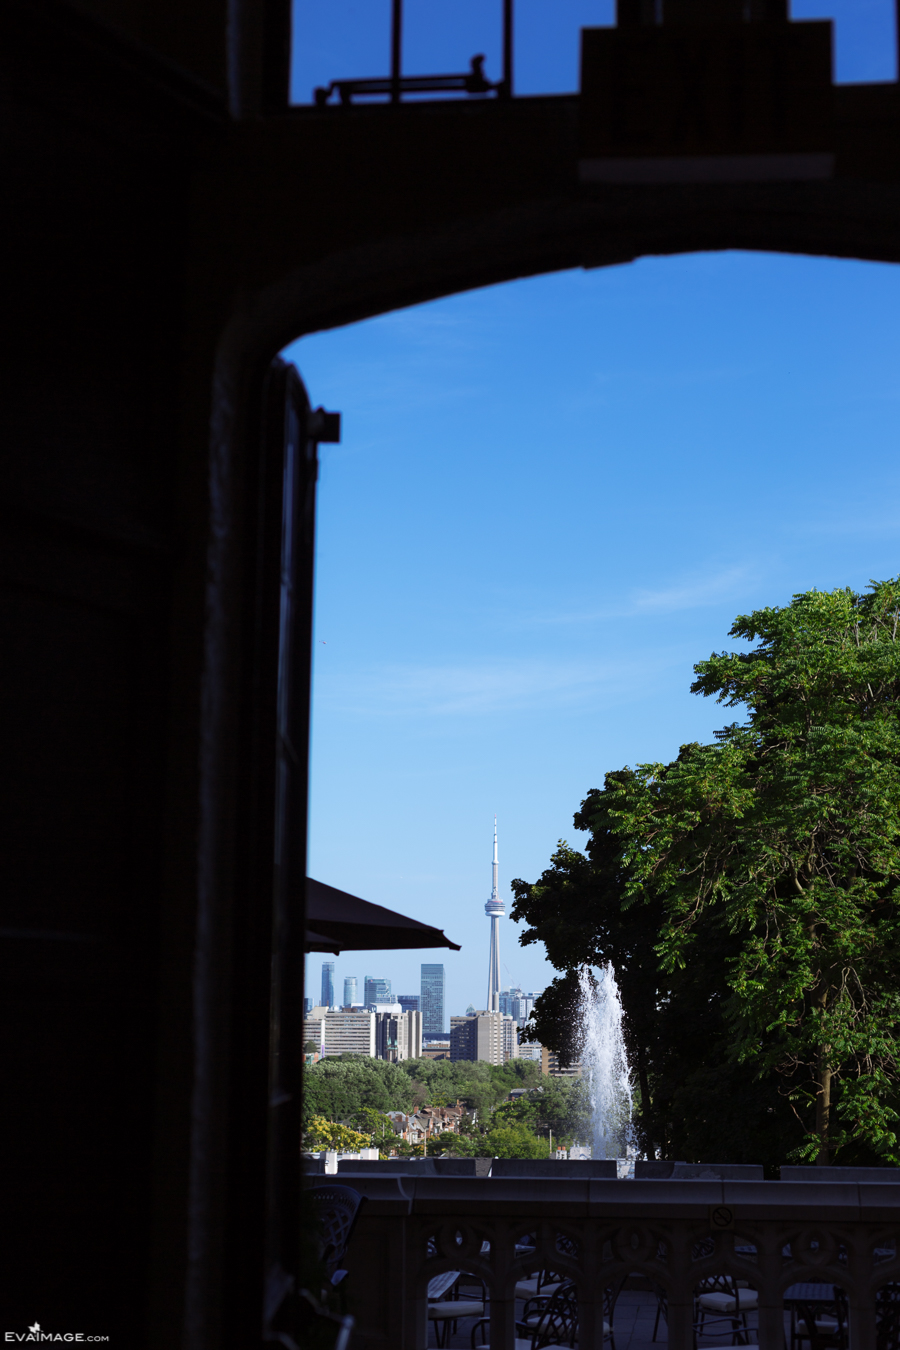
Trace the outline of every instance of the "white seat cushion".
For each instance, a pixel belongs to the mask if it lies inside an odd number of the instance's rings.
[[[738,1301],[734,1295],[720,1292],[700,1294],[699,1301],[700,1307],[707,1311],[715,1312],[721,1314],[733,1314],[738,1306]],[[740,1292],[739,1301],[739,1312],[756,1309],[758,1298],[756,1291],[748,1290]]]
[[[531,1339],[516,1338],[514,1344],[514,1350],[530,1350],[531,1344]],[[475,1350],[490,1350],[490,1345],[478,1345]],[[546,1347],[545,1350],[559,1350],[559,1347]]]
[[[530,1350],[532,1342],[531,1339],[516,1338],[514,1344],[514,1350]],[[570,1350],[569,1346],[561,1346],[554,1344],[543,1347],[543,1350]],[[478,1345],[475,1350],[490,1350],[490,1345]],[[604,1334],[609,1334],[606,1330],[606,1324],[604,1324],[605,1328]]]
[[[562,1286],[562,1281],[544,1284],[538,1291],[537,1286],[537,1279],[529,1279],[518,1282],[516,1286],[516,1298],[527,1300],[536,1297],[550,1297]]]
[[[428,1318],[432,1320],[454,1320],[469,1317],[480,1317],[484,1315],[484,1301],[470,1301],[461,1299],[455,1300],[440,1301],[428,1305]]]
[[[818,1332],[827,1334],[834,1333],[838,1330],[838,1324],[836,1319],[826,1316],[824,1317],[815,1319],[815,1325]],[[807,1331],[805,1320],[798,1320],[796,1326],[797,1334],[802,1337],[806,1337]]]

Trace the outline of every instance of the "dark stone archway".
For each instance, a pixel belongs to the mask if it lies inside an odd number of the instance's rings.
[[[900,97],[897,85],[832,88],[822,73],[820,35],[798,77],[812,82],[814,119],[772,112],[775,83],[726,85],[703,114],[692,87],[688,120],[668,115],[681,96],[677,69],[612,133],[600,78],[578,96],[299,109],[286,105],[287,0],[166,0],[117,6],[103,0],[9,0],[2,11],[7,302],[4,312],[2,631],[6,737],[3,767],[2,1079],[7,1094],[2,1277],[4,1328],[117,1334],[122,1345],[200,1350],[259,1343],[263,1253],[257,1239],[267,1159],[240,1134],[249,1110],[265,1128],[266,1100],[235,1103],[260,1066],[242,1033],[243,1008],[261,996],[240,940],[248,916],[265,928],[265,899],[235,877],[244,826],[235,782],[262,699],[247,647],[257,614],[263,387],[271,359],[291,338],[457,291],[557,269],[602,266],[646,255],[732,247],[900,261]],[[753,33],[789,39],[782,0],[666,0],[666,23],[644,23],[657,6],[621,0],[622,37],[663,62],[697,38],[754,68]]]

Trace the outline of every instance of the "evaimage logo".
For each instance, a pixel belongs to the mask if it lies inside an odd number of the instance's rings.
[[[96,1343],[109,1341],[109,1335],[93,1335],[80,1332],[52,1332],[43,1330],[37,1321],[24,1332],[5,1331],[5,1341],[13,1343],[44,1343],[48,1342],[71,1343]]]

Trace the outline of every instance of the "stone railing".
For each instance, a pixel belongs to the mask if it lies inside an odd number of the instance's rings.
[[[491,1350],[514,1350],[517,1282],[544,1268],[565,1273],[577,1286],[579,1315],[578,1350],[602,1350],[604,1291],[633,1273],[647,1277],[667,1293],[669,1348],[693,1350],[693,1299],[700,1283],[720,1275],[742,1282],[758,1296],[758,1343],[769,1350],[784,1350],[784,1293],[801,1281],[841,1285],[849,1301],[851,1350],[875,1350],[876,1294],[885,1285],[900,1281],[900,1185],[791,1182],[607,1181],[347,1175],[339,1180],[367,1196],[348,1255],[348,1291],[356,1319],[355,1350],[426,1350],[428,1283],[443,1271],[465,1271],[488,1289]]]

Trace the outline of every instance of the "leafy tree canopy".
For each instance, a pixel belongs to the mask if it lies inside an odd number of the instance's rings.
[[[543,1040],[573,995],[576,966],[611,958],[617,969],[627,1016],[626,1032],[638,1066],[644,1136],[666,1148],[686,1137],[716,1139],[725,1118],[732,1141],[783,1154],[792,1129],[803,1157],[900,1161],[897,1133],[900,1000],[895,992],[900,890],[900,581],[874,582],[863,596],[848,590],[803,593],[786,606],[738,617],[729,635],[756,644],[750,651],[718,653],[696,666],[693,691],[745,710],[746,720],[718,732],[715,745],[686,745],[672,764],[646,764],[607,775],[603,791],[590,792],[574,822],[592,833],[587,858],[562,845],[536,887],[517,881],[513,916],[531,924],[522,941],[545,941],[550,958],[564,973],[538,1008],[537,1025]],[[793,1110],[795,1126],[784,1115],[785,1100]]]
[[[410,1077],[397,1065],[386,1061],[355,1056],[325,1057],[307,1068],[304,1077],[304,1120],[316,1114],[328,1119],[350,1121],[360,1110],[369,1109],[379,1113],[395,1110],[409,1111],[413,1107],[415,1094]]]
[[[369,1136],[348,1127],[341,1123],[330,1121],[320,1116],[314,1115],[309,1118],[304,1131],[303,1146],[310,1151],[334,1150],[357,1152],[370,1145]]]
[[[479,1120],[485,1120],[497,1104],[505,1100],[513,1089],[537,1085],[542,1081],[539,1067],[531,1061],[512,1060],[500,1067],[481,1061],[421,1060],[405,1060],[398,1067],[408,1075],[415,1088],[417,1101],[438,1104],[455,1104],[458,1099],[470,1110],[475,1111]]]

